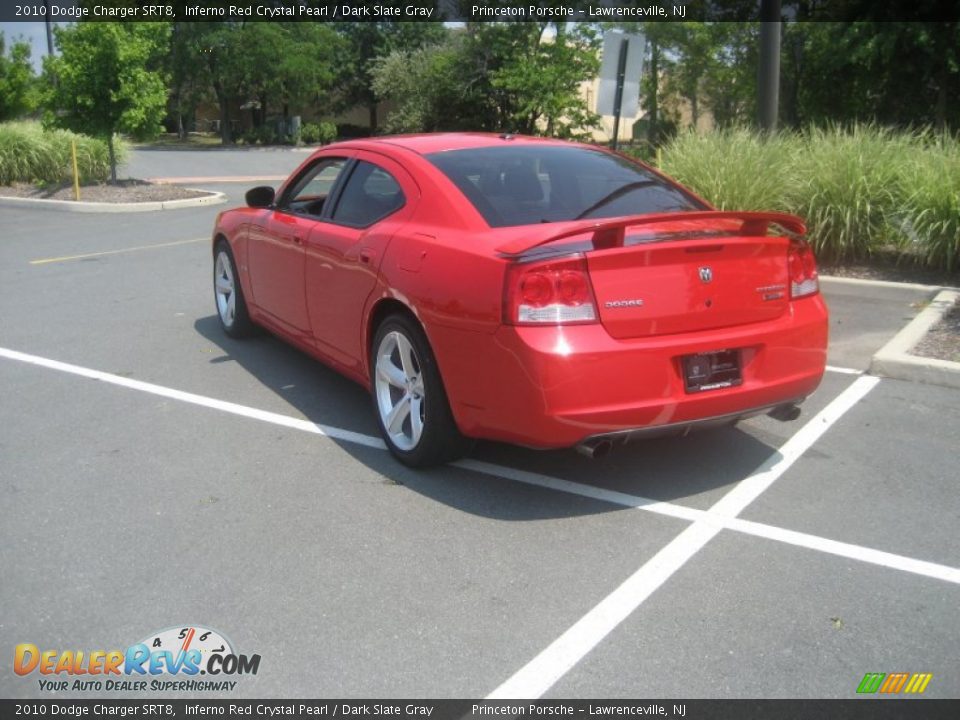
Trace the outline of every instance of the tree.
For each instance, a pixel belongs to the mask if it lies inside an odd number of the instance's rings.
[[[280,107],[284,117],[289,116],[289,105],[314,104],[329,94],[333,86],[335,64],[341,45],[340,38],[327,25],[315,23],[250,22],[239,28],[239,45],[245,50],[236,56],[232,69],[239,74],[240,88],[246,100],[256,102],[255,125],[260,126],[266,121],[271,107]]]
[[[375,60],[371,68],[372,89],[376,98],[391,99],[396,107],[389,112],[383,123],[383,129],[390,133],[417,132],[430,132],[442,130],[475,130],[480,127],[472,115],[475,104],[463,84],[461,38],[452,38],[446,42],[413,50],[396,50],[386,56]]]
[[[791,94],[787,96],[787,115],[798,123],[835,121],[846,122],[871,120],[901,126],[934,124],[941,128],[960,127],[960,105],[955,100],[960,94],[960,23],[953,20],[938,23],[919,22],[899,23],[876,21],[846,23],[832,22],[791,23],[786,31],[790,52],[784,60]]]
[[[420,48],[442,42],[449,31],[440,23],[400,22],[343,22],[335,25],[343,40],[342,50],[338,55],[339,71],[337,80],[339,108],[344,109],[360,106],[367,107],[371,132],[376,132],[378,125],[378,97],[373,88],[373,71],[377,61],[396,51],[414,51]]]
[[[30,61],[30,45],[25,42],[14,42],[7,56],[4,35],[0,31],[0,122],[24,116],[33,111],[36,106],[35,78]]]
[[[589,110],[586,100],[580,93],[581,83],[594,79],[599,71],[599,39],[594,29],[586,25],[577,25],[571,32],[561,23],[541,23],[483,24],[474,35],[474,47],[491,67],[490,81],[497,103],[498,124],[502,129],[530,134],[541,133],[552,136],[572,137],[597,124],[599,118]],[[546,35],[551,26],[554,32],[553,39]],[[496,51],[500,57],[491,56]]]
[[[170,26],[166,23],[81,22],[73,26],[53,29],[60,56],[45,58],[44,67],[47,82],[45,123],[106,139],[111,161],[111,182],[116,183],[115,134],[123,132],[138,138],[148,138],[157,134],[166,111],[167,94],[166,77],[159,69],[160,60],[168,44]]]
[[[580,90],[581,83],[592,79],[598,71],[597,38],[591,28],[578,28],[568,33],[562,23],[551,36],[545,23],[469,23],[465,31],[453,34],[444,42],[416,50],[396,51],[372,65],[373,89],[378,99],[391,99],[398,107],[387,116],[386,126],[390,131],[479,130],[571,137],[596,124],[597,116],[590,112]]]
[[[328,102],[334,82],[336,62],[342,50],[342,39],[327,25],[318,23],[225,21],[207,23],[179,22],[174,27],[171,57],[172,95],[180,110],[192,111],[199,99],[211,92],[220,108],[220,126],[222,143],[232,143],[230,108],[236,101],[253,109],[254,126],[264,125],[270,112],[279,108],[286,118],[291,107]]]
[[[205,55],[211,51],[210,35],[217,29],[216,23],[178,21],[172,24],[170,52],[167,57],[166,68],[170,81],[170,97],[176,117],[178,137],[185,140],[187,124],[193,121],[197,106],[211,95],[211,88]]]

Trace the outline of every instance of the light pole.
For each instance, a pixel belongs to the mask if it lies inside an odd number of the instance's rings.
[[[767,132],[773,132],[777,126],[779,91],[780,60],[781,14],[781,0],[761,0],[760,15],[761,22],[760,31],[760,49],[758,83],[758,118],[761,129]]]
[[[47,41],[47,55],[48,57],[53,55],[53,42],[51,16],[50,0],[44,0],[45,14],[46,37]]]

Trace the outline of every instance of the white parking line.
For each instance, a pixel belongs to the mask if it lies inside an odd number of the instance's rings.
[[[728,517],[686,506],[579,483],[538,473],[466,458],[453,464],[469,471],[670,517],[691,522],[703,521],[717,527],[870,563],[960,584],[960,569],[898,555],[751,521]],[[382,440],[375,437],[251,407],[174,389],[11,350],[0,347],[1,357],[84,377],[298,430],[381,450],[387,449]]]
[[[703,547],[722,529],[722,525],[702,516],[645,563],[629,578],[548,646],[490,694],[487,699],[533,699],[542,697],[546,692]],[[770,458],[711,507],[707,515],[733,519],[789,468],[846,412],[879,382],[878,378],[861,376],[809,421]]]
[[[752,521],[729,517],[712,512],[574,482],[554,477],[470,459],[453,463],[458,467],[484,474],[626,507],[693,522],[700,520],[719,528],[777,541],[871,564],[887,567],[960,585],[960,569],[835,540]]]
[[[95,380],[176,400],[299,430],[379,449],[386,449],[385,444],[380,439],[339,428],[331,427],[304,420],[166,387],[24,353],[0,347],[0,356],[10,359]]]
[[[960,569],[734,517],[790,467],[823,434],[880,381],[877,377],[861,376],[800,429],[773,456],[707,511],[471,459],[462,460],[453,465],[478,473],[658,514],[693,523],[566,633],[493,693],[489,697],[539,697],[557,680],[723,528],[725,529],[960,585]],[[0,347],[0,357],[82,377],[376,449],[386,450],[380,438],[154,384]]]

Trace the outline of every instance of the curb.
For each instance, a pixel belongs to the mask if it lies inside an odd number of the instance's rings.
[[[134,203],[116,203],[73,201],[8,197],[0,196],[0,207],[13,207],[52,210],[63,212],[86,213],[126,213],[171,210],[224,203],[227,199],[226,195],[220,192],[200,191],[207,194],[202,197],[163,201],[153,201]]]
[[[960,297],[960,290],[941,290],[926,308],[922,311],[892,339],[873,356],[869,370],[870,374],[891,378],[925,383],[960,389],[960,363],[931,358],[923,358],[909,353],[953,306]]]
[[[846,277],[842,276],[820,275],[818,279],[831,283],[873,287],[894,288],[918,290],[935,291],[942,289],[955,289],[942,285],[933,285],[895,281]]]

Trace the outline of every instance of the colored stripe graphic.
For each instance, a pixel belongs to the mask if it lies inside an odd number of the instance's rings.
[[[901,692],[915,694],[922,694],[925,690],[933,676],[932,673],[910,673],[901,672],[888,674],[882,673],[866,673],[857,688],[856,693],[867,694],[879,693],[888,694],[897,694]]]
[[[894,694],[900,692],[908,677],[908,673],[890,673],[883,684],[880,689],[880,693]]]
[[[919,694],[924,692],[932,677],[932,673],[914,673],[907,685],[904,691],[906,693],[914,693]]]
[[[885,677],[885,673],[866,673],[857,689],[856,693],[876,693]]]

